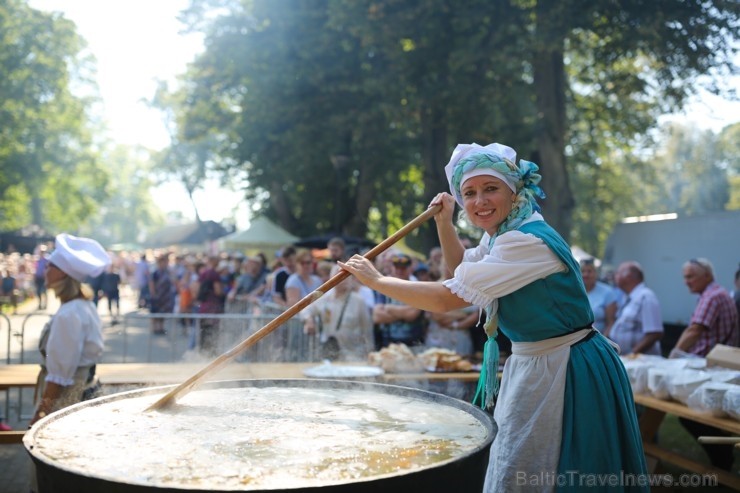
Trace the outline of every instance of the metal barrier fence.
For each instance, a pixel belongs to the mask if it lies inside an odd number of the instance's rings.
[[[0,327],[0,337],[2,333],[3,328],[6,334],[2,339],[5,346],[5,364],[10,364],[11,360],[11,326],[10,319],[4,313],[0,313],[0,320],[4,321],[4,326]],[[9,417],[10,407],[10,388],[4,390],[5,395],[4,412],[0,418],[6,419]]]
[[[232,348],[271,321],[282,312],[283,308],[273,304],[262,304],[256,305],[239,302],[226,305],[227,314],[196,314],[190,313],[156,314],[135,311],[125,314],[119,323],[104,326],[105,349],[100,362],[111,363],[208,361]],[[236,358],[239,362],[308,362],[319,361],[319,346],[317,336],[304,335],[302,322],[296,318],[287,321]],[[13,331],[10,320],[2,313],[0,317],[6,323],[0,324],[0,350],[4,342],[6,349],[5,363],[36,363],[41,361],[35,342],[40,335],[42,324],[29,322],[33,317],[50,317],[50,313],[34,312],[25,316],[18,331]],[[16,397],[11,401],[10,389],[6,390],[4,406],[6,420],[12,411],[19,421],[31,418],[22,411],[32,404],[33,389],[18,388]],[[203,329],[212,333],[212,345],[208,348],[202,348],[200,342]],[[162,335],[153,334],[152,327],[156,320],[161,320],[166,333]]]
[[[153,362],[177,362],[208,359],[218,356],[241,342],[279,315],[284,308],[273,304],[249,304],[245,302],[227,303],[226,313],[214,314],[180,313],[152,313],[135,311],[123,315],[121,322],[104,327],[105,348],[101,363]],[[236,361],[269,362],[310,362],[319,360],[319,345],[316,335],[304,335],[302,322],[296,318],[287,321],[238,357]],[[24,317],[20,331],[13,333],[6,316],[8,327],[8,363],[13,362],[10,349],[11,333],[19,340],[18,363],[36,363],[41,361],[36,347],[26,348],[26,342],[40,336],[40,324],[28,325],[32,317],[50,317],[49,313],[30,313]],[[165,335],[156,335],[153,330],[155,324],[160,324],[165,331]],[[204,336],[208,342],[208,347],[202,346]]]
[[[26,346],[27,330],[27,326],[30,319],[37,317],[43,317],[49,319],[51,318],[51,314],[44,312],[33,312],[26,315],[23,319],[20,332],[14,334],[19,340],[20,344],[19,363],[34,363],[41,362],[41,357],[36,344],[34,346],[29,357],[27,358],[25,344]],[[42,326],[34,336],[38,340],[44,327]]]
[[[33,324],[33,330],[29,330],[29,323],[32,319],[40,317],[47,319],[44,323],[50,319],[52,314],[45,312],[31,312],[24,317],[21,323],[21,327],[19,331],[13,332],[13,336],[19,343],[17,362],[21,364],[28,363],[32,364],[41,362],[41,357],[38,347],[38,341],[44,324]],[[19,388],[16,389],[16,397],[13,402],[12,406],[16,412],[16,419],[20,422],[28,420],[32,417],[33,404],[34,404],[35,389],[31,388]],[[26,342],[33,343],[30,349],[26,355]],[[31,409],[30,413],[24,413],[24,409]]]
[[[271,315],[257,314],[154,314],[134,312],[125,315],[119,338],[106,337],[106,350],[103,356],[103,362],[176,362],[198,357],[215,357],[234,347],[275,318]],[[318,347],[315,336],[308,336],[303,333],[303,323],[291,319],[238,356],[236,361],[265,362],[298,362],[318,360]],[[161,335],[155,334],[151,327],[156,321],[161,321],[165,333]]]
[[[0,325],[4,325],[4,327],[0,326],[0,337],[2,334],[2,329],[6,330],[5,331],[5,337],[2,338],[4,342],[6,355],[5,356],[5,364],[11,364],[11,323],[9,318],[4,313],[0,313],[0,319],[5,323]]]

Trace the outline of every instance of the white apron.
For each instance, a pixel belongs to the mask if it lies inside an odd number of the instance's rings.
[[[554,478],[558,467],[561,443],[565,385],[571,346],[581,340],[594,329],[588,328],[567,335],[534,342],[512,342],[512,354],[507,360],[504,367],[501,387],[494,411],[494,419],[499,429],[491,447],[490,458],[483,492],[490,493],[526,491],[553,491],[554,484],[536,482],[537,487],[532,486],[531,476]]]

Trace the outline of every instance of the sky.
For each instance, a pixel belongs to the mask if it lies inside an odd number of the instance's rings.
[[[104,115],[112,142],[158,149],[166,147],[169,141],[160,112],[148,108],[143,101],[151,99],[156,89],[157,80],[175,81],[175,77],[185,71],[187,65],[203,48],[202,37],[180,34],[183,27],[176,18],[178,13],[187,6],[189,0],[30,0],[30,5],[35,9],[61,12],[76,24],[78,32],[88,42],[88,49],[97,57],[97,81],[104,104]],[[681,114],[664,116],[660,121],[691,121],[697,126],[717,132],[726,125],[740,121],[740,102],[732,102],[703,92],[701,97],[693,99]],[[202,219],[220,220],[233,217],[236,209],[237,228],[243,229],[248,226],[249,219],[246,205],[239,195],[211,181],[204,191],[196,192],[195,199]],[[194,218],[191,204],[182,185],[172,183],[159,188],[153,195],[156,203],[165,212],[180,210],[186,218]],[[740,76],[732,80],[736,88],[740,90]]]

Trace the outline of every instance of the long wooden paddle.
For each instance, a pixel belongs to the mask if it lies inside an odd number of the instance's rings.
[[[241,353],[266,336],[326,293],[349,276],[349,272],[342,270],[336,274],[315,290],[307,295],[256,332],[234,347],[221,355],[186,381],[176,387],[145,410],[149,411],[162,409],[171,405],[180,397],[186,394],[202,381],[208,374],[222,367],[232,360]],[[438,212],[441,206],[437,205],[428,209],[400,229],[396,233],[389,237],[365,254],[364,257],[371,260],[394,244],[410,232],[417,228]]]

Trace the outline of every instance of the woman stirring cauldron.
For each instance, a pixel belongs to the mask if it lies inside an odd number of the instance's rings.
[[[443,312],[474,305],[485,307],[487,342],[475,403],[492,412],[499,431],[492,445],[484,490],[488,492],[537,491],[577,491],[586,486],[598,486],[600,477],[623,491],[649,491],[644,484],[646,467],[630,384],[616,349],[592,327],[593,315],[580,273],[580,269],[560,235],[544,221],[535,197],[544,198],[536,164],[521,159],[516,165],[516,151],[504,145],[459,144],[445,169],[452,194],[439,193],[429,206],[442,205],[435,219],[446,265],[454,271],[454,277],[441,283],[407,281],[381,275],[368,260],[357,255],[340,265],[372,289],[423,310]],[[455,200],[462,207],[472,223],[485,231],[478,247],[464,250],[453,224]],[[499,393],[497,377],[498,350],[495,338],[499,328],[512,340],[512,354],[505,364]]]
[[[103,350],[102,325],[96,308],[91,301],[92,297],[91,289],[82,282],[87,278],[100,275],[111,262],[109,256],[99,243],[94,240],[60,233],[56,238],[54,251],[49,258],[49,264],[46,271],[46,284],[61,302],[60,307],[43,329],[39,344],[43,362],[37,385],[37,405],[35,413],[30,421],[31,425],[48,414],[83,400],[83,394],[93,383],[96,364]]]

